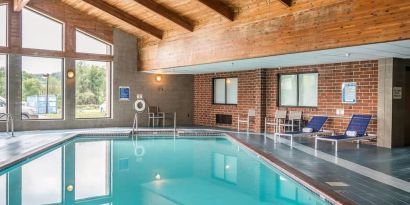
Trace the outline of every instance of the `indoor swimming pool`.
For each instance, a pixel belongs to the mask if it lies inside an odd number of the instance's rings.
[[[72,140],[6,169],[0,172],[0,205],[33,204],[139,204],[143,205],[154,204],[158,205],[185,204],[203,205],[212,204],[216,205],[235,204],[239,205],[268,204],[283,204],[287,205],[300,204],[324,205],[331,203],[326,200],[276,169],[243,146],[236,142],[224,137],[185,137],[176,139],[164,137],[115,138],[99,137],[77,137]]]

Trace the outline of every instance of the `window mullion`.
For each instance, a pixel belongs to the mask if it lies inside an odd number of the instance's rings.
[[[299,78],[300,80],[299,76],[302,74],[297,74],[297,82],[296,91],[297,99],[296,97],[297,101],[297,106],[300,106],[299,98],[300,94],[299,91],[300,93],[299,85],[300,87]]]
[[[227,86],[227,78],[224,79],[225,84],[224,82],[225,86],[225,98],[224,101],[226,105],[227,103],[227,91],[228,93]]]

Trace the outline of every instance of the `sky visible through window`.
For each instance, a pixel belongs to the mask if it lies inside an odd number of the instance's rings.
[[[61,72],[62,63],[61,59],[47,58],[34,57],[30,57],[24,56],[22,61],[22,65],[23,71],[25,71],[31,74],[42,74],[47,73],[51,74],[57,72]]]
[[[7,46],[7,6],[5,5],[0,5],[0,46]]]
[[[63,24],[49,18],[33,11],[28,9],[23,9],[22,14],[22,42],[23,48],[27,48],[40,49],[62,51],[63,49]]]
[[[111,47],[110,45],[90,36],[80,31],[76,31],[76,52],[85,53],[101,54],[106,55],[110,55],[111,53]]]

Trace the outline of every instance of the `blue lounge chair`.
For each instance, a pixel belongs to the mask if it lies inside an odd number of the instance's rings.
[[[276,139],[282,137],[290,137],[291,143],[290,141],[290,146],[293,147],[293,138],[298,137],[304,137],[316,135],[321,131],[323,126],[327,120],[329,118],[326,116],[313,116],[311,120],[309,122],[305,127],[306,128],[310,128],[311,130],[311,132],[302,132],[304,131],[293,132],[275,133],[274,138],[275,143],[276,141]]]
[[[372,117],[371,115],[353,115],[347,128],[344,134],[335,136],[319,137],[315,138],[315,150],[317,150],[317,142],[320,141],[325,141],[334,142],[335,144],[335,152],[337,155],[338,147],[338,142],[347,141],[353,141],[357,140],[359,144],[360,140],[370,139],[366,132],[367,129],[369,124]],[[348,133],[350,132],[354,132],[356,136],[350,136],[352,135]]]

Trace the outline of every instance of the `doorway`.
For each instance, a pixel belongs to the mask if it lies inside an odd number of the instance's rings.
[[[405,92],[404,92],[405,108],[406,116],[410,116],[410,66],[406,66],[405,82]],[[410,120],[405,120],[405,131],[404,146],[410,146]]]

